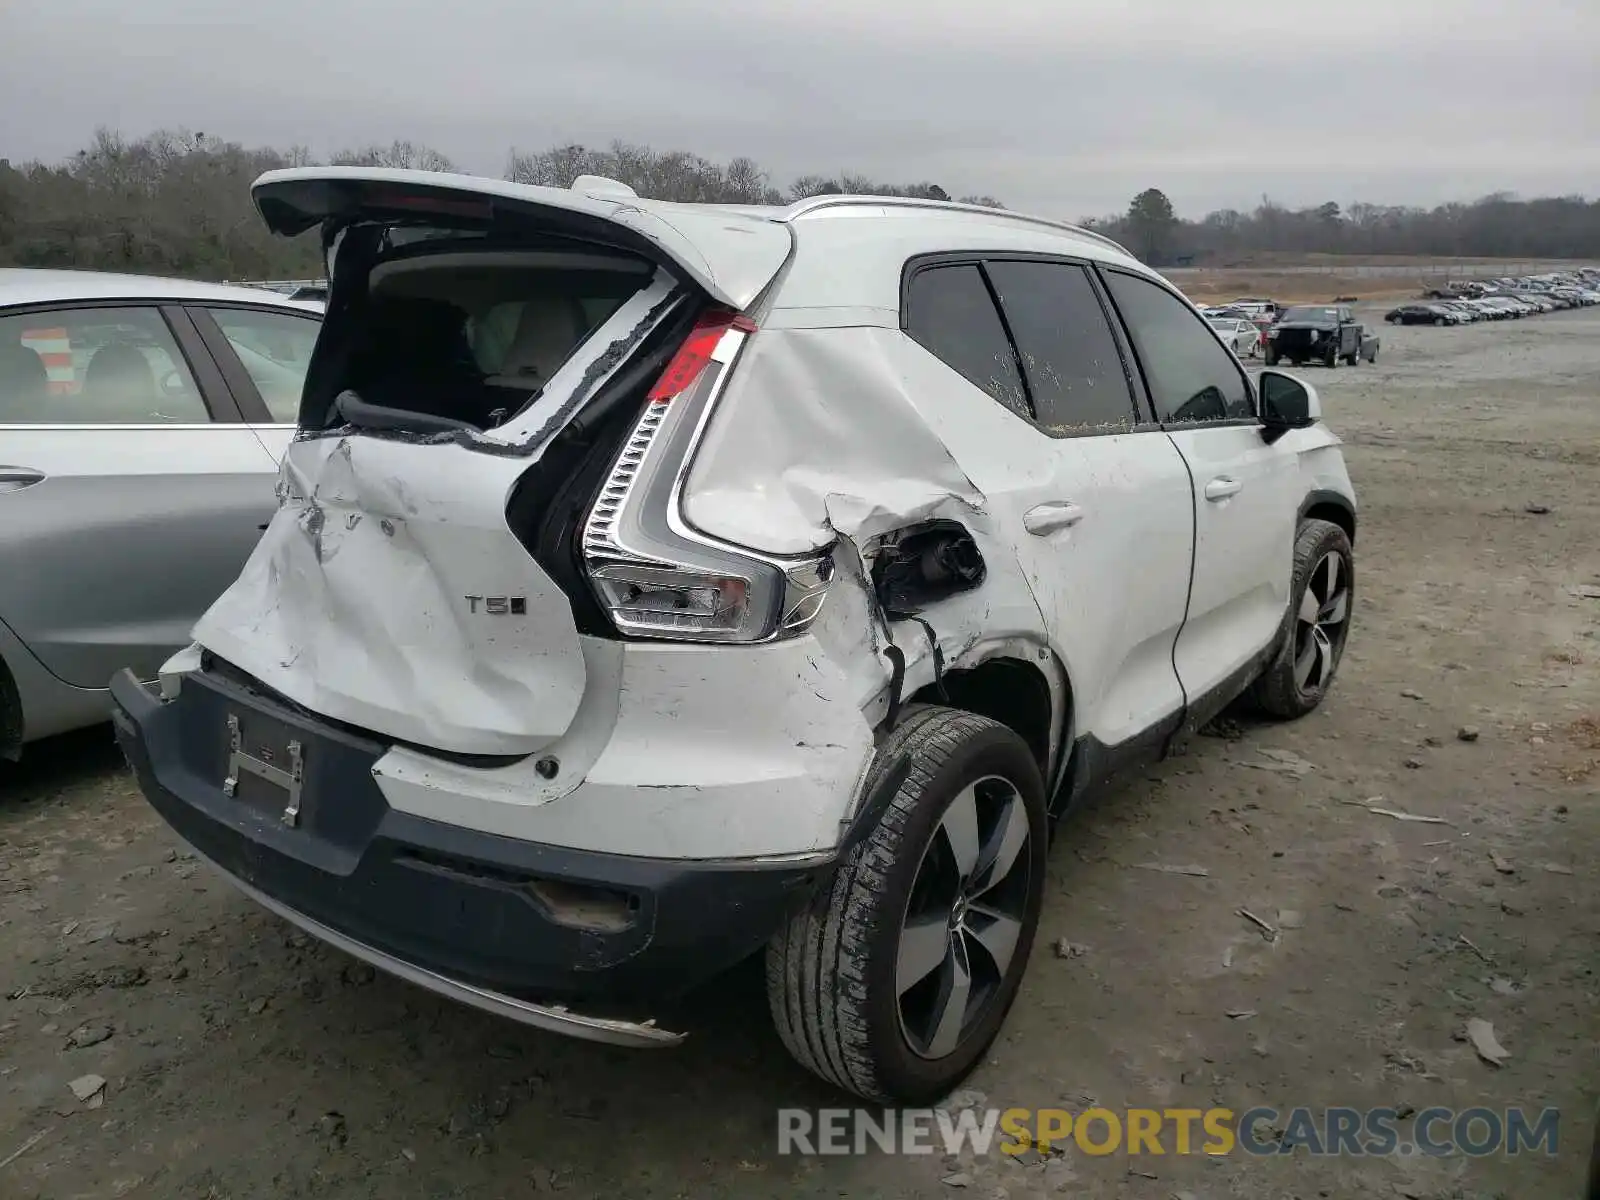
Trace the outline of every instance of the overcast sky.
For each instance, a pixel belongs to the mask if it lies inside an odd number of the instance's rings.
[[[63,158],[103,123],[130,135],[176,125],[251,144],[306,144],[322,154],[352,144],[407,138],[431,144],[474,173],[501,174],[508,148],[621,139],[721,158],[749,154],[782,186],[798,174],[858,171],[887,181],[933,180],[952,193],[991,192],[1010,205],[1070,219],[1118,210],[1144,186],[1161,186],[1184,215],[1272,198],[1294,205],[1333,200],[1428,204],[1504,190],[1529,195],[1600,192],[1600,0],[627,0],[450,0],[442,5],[371,0],[0,0],[0,158]]]

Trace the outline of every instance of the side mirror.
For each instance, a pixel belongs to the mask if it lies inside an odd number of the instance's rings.
[[[1320,400],[1314,387],[1287,373],[1269,369],[1263,371],[1259,378],[1260,412],[1263,439],[1270,444],[1292,430],[1306,428],[1321,421]]]

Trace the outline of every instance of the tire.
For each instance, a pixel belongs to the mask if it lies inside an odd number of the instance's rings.
[[[1335,524],[1317,519],[1302,520],[1295,545],[1291,600],[1273,659],[1252,686],[1251,693],[1256,705],[1269,716],[1284,719],[1297,719],[1317,708],[1332,686],[1349,634],[1355,590],[1353,555],[1347,534]],[[1326,574],[1328,559],[1337,559],[1338,567],[1331,582]]]
[[[1269,348],[1264,351],[1263,356],[1264,366],[1271,367],[1278,365],[1279,357],[1275,351]]]
[[[1349,366],[1354,367],[1359,365],[1360,357],[1360,352],[1359,347],[1355,350],[1345,356],[1345,363]]]
[[[1446,324],[1446,320],[1440,316],[1433,319],[1433,324],[1437,327],[1441,327]]]
[[[1323,357],[1322,361],[1325,368],[1332,369],[1337,369],[1340,358],[1336,348],[1332,348]]]
[[[1399,316],[1392,316],[1387,318],[1386,318],[1389,323],[1397,326],[1403,324],[1403,318]]]
[[[1027,964],[1043,897],[1048,830],[1043,783],[1032,753],[1016,733],[989,718],[931,705],[911,710],[878,751],[867,788],[909,754],[912,768],[875,825],[843,859],[831,883],[795,914],[767,947],[766,984],[774,1026],[787,1049],[802,1066],[833,1085],[873,1103],[928,1104],[944,1096],[977,1066],[1004,1022]],[[942,998],[961,961],[987,985],[955,1024],[967,1023],[953,1038],[938,1017]],[[976,889],[960,883],[956,842],[972,848],[970,877],[982,879],[984,859],[1013,846],[1012,867],[996,886]],[[936,963],[905,986],[900,963],[907,922],[927,929],[919,964]],[[1000,970],[979,934],[1002,946],[1014,934],[1009,958]],[[983,909],[967,910],[967,899],[981,893],[986,899]],[[970,842],[949,832],[965,827],[977,832]],[[958,820],[964,806],[977,817],[970,826]],[[1001,834],[1027,832],[1020,846]],[[965,925],[974,914],[985,921],[983,927]],[[1003,910],[1010,925],[989,918]]]

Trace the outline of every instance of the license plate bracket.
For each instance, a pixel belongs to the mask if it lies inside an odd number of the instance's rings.
[[[277,808],[282,800],[279,822],[292,828],[300,824],[305,762],[304,744],[297,738],[287,738],[280,747],[260,738],[254,750],[246,745],[245,732],[239,717],[231,713],[227,715],[228,746],[227,775],[222,784],[223,793],[231,798],[254,801],[257,806]],[[270,785],[269,789],[248,786],[252,780]]]

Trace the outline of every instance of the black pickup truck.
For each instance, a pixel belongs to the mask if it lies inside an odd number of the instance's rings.
[[[1268,331],[1264,359],[1268,367],[1286,359],[1297,367],[1309,361],[1317,361],[1328,367],[1336,367],[1341,360],[1355,366],[1364,356],[1371,362],[1376,356],[1376,339],[1369,339],[1347,305],[1295,305],[1282,310]]]

